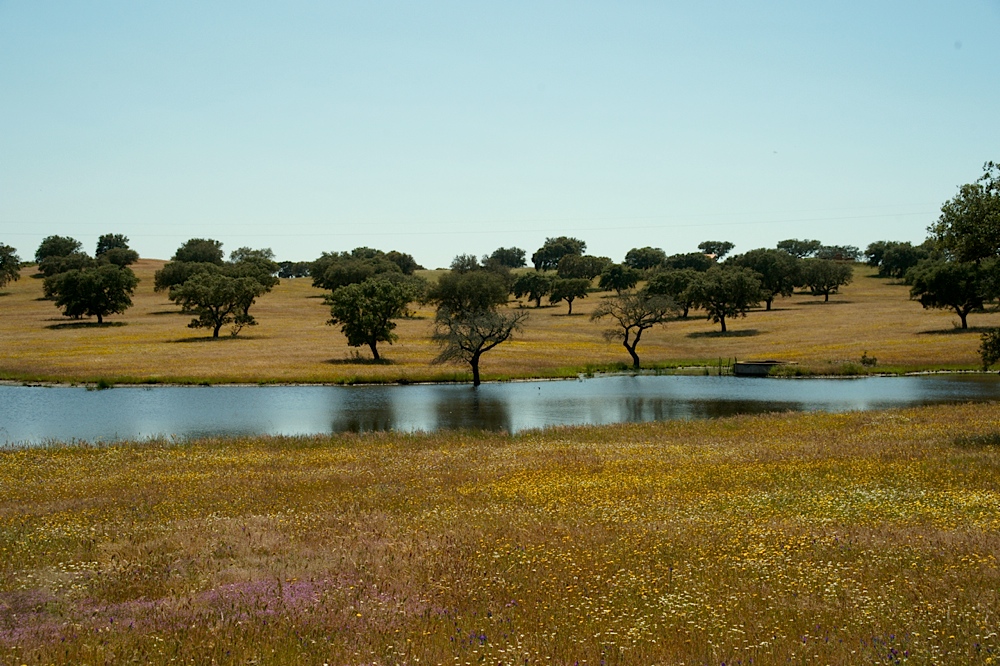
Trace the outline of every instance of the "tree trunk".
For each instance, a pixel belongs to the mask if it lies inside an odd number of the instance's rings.
[[[470,363],[473,375],[473,386],[478,387],[481,383],[479,369],[479,355],[475,355],[470,359]]]
[[[725,333],[727,331],[725,317],[721,317],[720,320],[721,328],[721,332]]]
[[[824,302],[828,302],[830,292],[828,291],[824,293]]]
[[[380,357],[376,347],[376,342],[372,341],[369,344],[371,350],[375,361],[379,361]]]
[[[567,302],[569,307],[568,311],[568,315],[572,315],[572,307],[573,299],[568,299]]]
[[[636,371],[640,369],[640,360],[635,350],[636,342],[630,347],[627,341],[623,341],[623,345],[626,349],[630,355],[633,361],[633,367]]]
[[[960,318],[961,322],[961,329],[968,329],[967,320],[967,314],[969,313],[961,309],[955,308]]]
[[[539,296],[535,299],[536,303],[536,308],[540,308],[541,298],[543,297]]]
[[[681,317],[686,319],[688,316],[690,306],[686,303],[683,308],[683,313]]]
[[[97,316],[97,322],[100,326],[103,322],[102,315],[99,313],[95,316]]]
[[[773,298],[769,299],[765,299],[766,307],[766,311],[770,311],[771,309]]]
[[[214,327],[213,334],[213,338],[218,338],[220,330],[223,324],[219,323]]]

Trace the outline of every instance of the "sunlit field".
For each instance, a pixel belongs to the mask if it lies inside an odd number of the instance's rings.
[[[0,452],[0,664],[38,663],[571,664],[991,664],[1000,658],[1000,419],[995,405],[978,405],[873,413],[787,415],[542,431],[518,435],[456,433],[227,440]]]
[[[380,347],[386,363],[372,364],[369,350],[349,348],[339,329],[325,324],[330,315],[321,290],[312,287],[308,279],[284,280],[273,292],[260,298],[252,311],[260,325],[214,341],[206,330],[186,328],[190,319],[162,294],[153,293],[153,273],[163,262],[142,259],[135,269],[141,280],[132,310],[106,318],[106,326],[63,318],[51,301],[42,300],[42,280],[30,277],[30,268],[0,296],[0,379],[23,380],[141,382],[323,382],[469,380],[468,367],[430,365],[438,350],[431,340],[434,311],[429,307],[415,307],[414,318],[398,321],[398,342]],[[773,311],[752,311],[747,317],[731,321],[727,335],[695,311],[691,317],[645,333],[638,350],[645,366],[717,364],[720,359],[776,359],[795,362],[812,373],[857,372],[862,353],[879,360],[874,371],[978,367],[979,333],[983,327],[1000,326],[1000,313],[971,314],[969,332],[957,329],[957,315],[944,311],[927,311],[909,299],[907,286],[873,277],[868,268],[858,266],[854,282],[827,301],[807,294],[775,299]],[[588,318],[604,294],[593,294],[575,304],[573,316],[566,316],[566,304],[536,308],[532,304],[512,302],[510,307],[528,306],[532,313],[521,336],[482,357],[484,380],[571,375],[630,361],[623,347],[601,337],[605,324]]]

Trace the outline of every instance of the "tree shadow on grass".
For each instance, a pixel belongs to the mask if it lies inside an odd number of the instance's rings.
[[[113,322],[105,322],[101,323],[93,322],[76,322],[56,324],[46,326],[45,329],[56,330],[70,329],[93,328],[103,328],[122,327],[127,325],[127,322],[115,321]]]
[[[952,440],[953,444],[960,447],[973,448],[996,447],[1000,447],[1000,432],[992,432],[976,435],[964,435],[957,437]]]
[[[687,334],[687,338],[730,338],[753,337],[760,334],[759,329],[742,329],[740,330],[730,330],[725,332],[719,331],[695,332]]]
[[[974,334],[981,334],[993,330],[993,327],[977,326],[971,326],[965,329],[956,326],[948,329],[934,329],[921,331],[917,332],[917,335],[951,335]]]
[[[156,311],[147,313],[154,316],[171,315],[179,315],[190,316],[191,313],[186,313],[180,310],[163,310],[161,311]]]
[[[394,361],[385,358],[381,358],[377,360],[372,358],[357,355],[344,359],[331,359],[324,361],[324,363],[337,366],[346,365],[394,365]]]
[[[211,342],[221,343],[228,340],[253,340],[257,338],[250,336],[233,336],[228,333],[224,334],[220,332],[219,337],[205,336],[196,336],[177,339],[168,341],[171,343],[213,343]]]
[[[854,301],[839,299],[835,299],[831,298],[831,300],[827,301],[822,300],[820,297],[817,297],[818,300],[812,301],[804,301],[800,303],[800,305],[811,306],[833,305],[836,304],[852,304]]]

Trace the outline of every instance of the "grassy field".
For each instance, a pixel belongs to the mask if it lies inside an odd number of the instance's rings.
[[[23,380],[141,382],[323,382],[468,380],[467,367],[429,365],[439,349],[430,340],[433,310],[417,307],[415,318],[399,321],[397,344],[381,347],[387,362],[373,365],[367,349],[350,349],[337,328],[324,325],[330,314],[319,291],[307,279],[285,280],[253,307],[260,326],[244,330],[238,337],[213,340],[204,331],[185,327],[190,319],[164,296],[153,292],[153,273],[163,262],[142,259],[135,269],[141,281],[132,308],[123,315],[109,317],[105,326],[65,319],[50,301],[41,300],[42,282],[25,269],[23,279],[7,286],[0,298],[0,379]],[[855,280],[827,303],[806,293],[775,301],[774,311],[752,311],[746,318],[732,321],[727,335],[698,314],[645,333],[638,350],[645,366],[715,364],[719,358],[761,359],[772,358],[796,362],[810,373],[856,372],[863,352],[878,359],[877,371],[977,368],[979,331],[956,329],[957,316],[944,311],[926,311],[909,299],[906,286],[873,277],[867,268],[857,267]],[[566,304],[533,309],[522,336],[482,357],[484,379],[561,376],[629,361],[624,348],[601,337],[604,324],[588,319],[602,295],[594,294],[574,307],[574,316],[565,316]],[[1000,313],[972,314],[972,327],[1000,326]]]
[[[1000,657],[1000,416],[994,406],[952,406],[877,413],[786,415],[531,432],[517,436],[459,433],[206,441],[0,452],[0,664],[70,663],[451,664],[992,664]]]

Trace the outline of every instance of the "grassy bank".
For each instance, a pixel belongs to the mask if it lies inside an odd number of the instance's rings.
[[[979,404],[875,413],[788,415],[543,431],[515,436],[461,433],[226,440],[0,452],[0,663],[241,663],[422,664],[881,663],[988,664],[1000,657],[997,630],[1000,601],[1000,420],[994,407]]]
[[[105,326],[63,318],[51,302],[42,299],[42,281],[30,276],[30,268],[0,296],[0,345],[0,380],[136,383],[367,383],[470,380],[467,367],[430,365],[439,350],[431,341],[433,309],[417,308],[414,318],[398,322],[399,342],[381,347],[386,362],[372,363],[367,350],[350,349],[337,328],[324,325],[330,315],[320,292],[307,279],[285,280],[252,309],[260,324],[233,338],[210,339],[204,331],[186,328],[189,319],[161,294],[153,293],[153,273],[163,262],[143,259],[135,268],[141,280],[132,308],[123,315],[109,317]],[[646,367],[714,366],[722,359],[778,359],[797,363],[795,372],[807,374],[850,374],[865,372],[978,368],[979,331],[986,326],[1000,326],[1000,313],[973,314],[970,319],[973,330],[955,329],[956,316],[943,311],[926,311],[909,299],[906,286],[873,277],[867,268],[857,267],[855,281],[828,302],[806,294],[776,300],[772,311],[759,310],[730,323],[727,335],[695,311],[691,317],[645,333],[638,350]],[[595,294],[575,303],[574,316],[566,316],[566,305],[533,308],[523,334],[482,357],[484,379],[574,376],[579,373],[614,370],[629,360],[622,347],[601,337],[604,324],[588,319],[603,295]],[[876,358],[879,365],[868,368],[859,363],[863,354]]]

